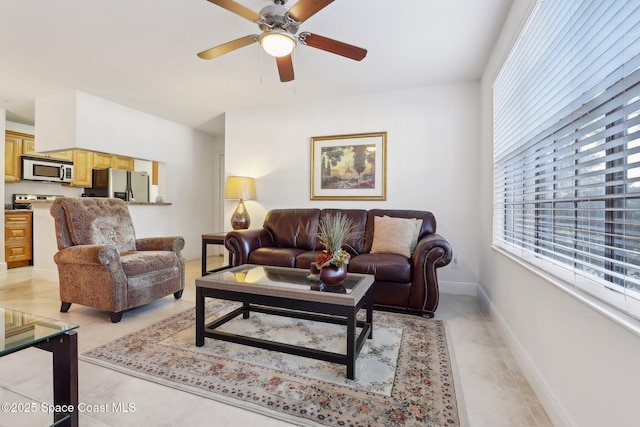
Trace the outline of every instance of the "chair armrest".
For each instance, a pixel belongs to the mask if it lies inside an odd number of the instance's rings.
[[[225,240],[225,247],[234,254],[234,265],[239,265],[248,263],[249,255],[251,251],[263,247],[273,247],[274,243],[273,236],[264,228],[263,229],[247,230],[238,230],[227,233]]]
[[[136,249],[139,251],[172,251],[178,253],[184,248],[185,244],[184,238],[180,236],[171,236],[169,237],[156,237],[136,239]]]
[[[119,262],[119,252],[115,247],[108,245],[80,245],[76,246],[72,246],[58,251],[54,256],[54,260],[56,264],[71,264],[94,265],[108,265],[113,262]]]
[[[450,244],[440,235],[433,233],[425,236],[418,241],[412,260],[413,266],[413,280],[410,301],[411,306],[425,312],[433,313],[437,308],[439,297],[439,289],[436,269],[445,266],[451,262],[453,252]]]

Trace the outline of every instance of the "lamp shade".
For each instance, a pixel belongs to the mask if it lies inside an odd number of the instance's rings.
[[[226,181],[224,197],[225,199],[248,200],[256,200],[255,179],[250,177],[229,176]]]

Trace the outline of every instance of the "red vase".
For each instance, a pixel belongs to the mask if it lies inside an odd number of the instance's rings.
[[[345,280],[347,272],[346,266],[338,267],[333,265],[329,265],[324,267],[320,270],[319,277],[320,281],[326,286],[336,286],[341,284]]]

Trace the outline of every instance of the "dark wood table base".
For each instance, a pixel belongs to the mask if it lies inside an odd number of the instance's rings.
[[[373,291],[372,287],[356,306],[349,306],[320,302],[304,301],[293,299],[206,288],[196,286],[196,346],[200,347],[204,345],[204,338],[213,338],[226,341],[336,363],[347,365],[347,379],[355,379],[355,366],[356,360],[367,338],[371,339],[373,335]],[[233,334],[215,330],[220,326],[241,315],[246,319],[250,317],[250,312],[257,312],[280,316],[310,320],[334,324],[346,325],[347,350],[346,354],[335,353]],[[206,297],[242,302],[243,306],[205,325],[205,301]],[[366,321],[357,321],[356,316],[361,308],[366,308]],[[361,332],[357,335],[357,327],[361,327]]]
[[[68,427],[76,427],[79,425],[78,402],[78,358],[77,335],[76,331],[69,331],[41,343],[36,344],[33,346],[53,353],[53,389],[54,425]]]

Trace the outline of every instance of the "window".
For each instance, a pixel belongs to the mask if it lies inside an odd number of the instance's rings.
[[[494,214],[493,237],[494,245],[512,253],[588,292],[636,318],[640,318],[640,3],[632,0],[593,1],[541,0],[537,5],[494,84]]]

